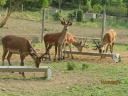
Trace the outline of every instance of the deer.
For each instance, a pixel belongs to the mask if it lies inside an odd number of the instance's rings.
[[[68,26],[71,26],[73,24],[69,21],[66,22],[63,18],[63,20],[60,19],[62,25],[64,26],[61,32],[55,33],[51,33],[45,34],[44,39],[45,48],[45,52],[42,56],[42,57],[46,54],[48,54],[50,59],[50,56],[49,52],[53,45],[55,46],[55,55],[54,60],[56,60],[57,50],[58,52],[58,60],[61,60],[61,49],[62,49],[65,37],[66,34],[68,29]]]
[[[31,45],[28,40],[22,37],[20,37],[12,35],[6,35],[8,36],[4,36],[2,39],[3,52],[2,59],[2,64],[4,67],[4,62],[6,55],[7,55],[7,60],[9,64],[10,67],[11,65],[10,61],[12,54],[20,54],[21,63],[19,64],[22,66],[24,66],[24,60],[26,56],[30,55],[34,61],[35,62],[35,66],[38,68],[41,61],[41,57],[38,56],[36,52]],[[24,76],[24,72],[22,75]],[[8,53],[8,56],[7,54]]]
[[[97,49],[98,47],[99,53],[105,53],[106,52],[107,54],[108,48],[110,48],[110,52],[113,53],[113,47],[116,40],[116,32],[112,29],[111,29],[106,33],[105,33],[101,42],[101,44],[99,43],[97,43],[94,41],[96,45]]]
[[[64,52],[67,45],[68,46],[69,46],[71,58],[73,59],[74,58],[72,54],[72,50],[71,45],[75,46],[79,52],[82,52],[83,47],[85,47],[85,44],[87,40],[87,39],[83,41],[85,42],[80,41],[79,43],[76,39],[75,36],[68,32],[67,33],[65,37],[64,48]],[[65,59],[65,55],[64,53],[64,57]]]
[[[63,18],[63,20],[60,20],[62,25],[64,26],[61,32],[55,33],[51,33],[45,34],[44,39],[45,48],[45,52],[42,56],[42,57],[47,54],[49,56],[49,60],[51,57],[49,52],[53,45],[54,47],[55,45],[55,55],[54,60],[56,60],[57,50],[58,52],[58,60],[63,58],[61,58],[62,54],[62,50],[64,46],[65,38],[67,35],[65,35],[69,33],[67,33],[68,27],[69,26],[71,26],[73,24],[69,21],[66,22]],[[78,43],[76,42],[74,42],[74,45],[78,46]]]

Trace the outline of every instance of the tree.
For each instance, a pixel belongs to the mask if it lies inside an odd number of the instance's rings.
[[[88,11],[90,12],[92,9],[92,5],[91,7],[92,0],[87,0],[86,6]]]
[[[0,28],[4,27],[4,26],[9,18],[11,14],[15,9],[21,2],[22,1],[16,0],[9,0],[8,3],[9,1],[9,5],[7,9],[7,14],[2,20],[1,22],[0,20]],[[0,3],[2,5],[6,4],[7,2],[6,1],[8,0],[1,0]]]
[[[45,18],[45,8],[47,8],[49,4],[48,0],[40,0],[40,2],[42,6],[42,29],[41,40],[42,43],[43,39],[44,31],[45,27],[44,29],[45,24],[44,26]]]
[[[7,0],[0,0],[0,6],[1,6],[5,5]]]

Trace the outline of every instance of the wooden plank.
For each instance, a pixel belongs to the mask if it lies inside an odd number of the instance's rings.
[[[27,66],[0,66],[0,72],[13,72],[11,71],[16,72],[46,72],[47,71],[49,67],[47,66],[43,66],[39,68]]]
[[[112,57],[113,55],[114,54],[105,53],[101,54],[96,52],[81,52],[73,51],[71,52],[72,54],[83,55],[88,55],[95,56],[99,56]],[[64,53],[70,54],[70,52],[71,51],[64,51]]]
[[[47,80],[50,80],[52,76],[52,72],[50,67],[46,66],[40,66],[40,68],[33,67],[29,66],[0,66],[0,72],[45,72],[45,78],[46,76]]]

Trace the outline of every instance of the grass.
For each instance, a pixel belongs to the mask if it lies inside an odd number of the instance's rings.
[[[18,12],[19,11],[15,12],[10,16],[20,19],[22,19],[36,21],[41,21],[41,17],[42,19],[41,15],[41,11],[28,11]],[[128,23],[124,22],[122,18],[119,18],[121,19],[117,21],[115,18],[107,17],[106,24],[109,29],[109,27],[112,28],[110,27],[116,28],[127,29],[128,27]],[[100,28],[102,23],[101,18],[99,20],[99,18],[93,22],[92,22],[88,19],[85,17],[85,20],[82,22],[78,22],[76,23],[78,27],[80,25],[81,26],[93,28]],[[66,11],[68,10],[63,10],[62,14],[63,12],[63,17],[66,18],[67,18],[68,14],[73,10],[69,11],[71,10]],[[50,16],[46,16],[46,21],[50,20],[53,21],[54,21],[52,15],[48,15]]]
[[[28,90],[23,90],[25,89],[21,87],[21,90],[15,91],[16,90],[15,87],[10,90],[9,91],[6,87],[0,90],[0,96],[31,96],[29,95],[34,96],[127,96],[128,92],[128,77],[127,79],[128,73],[128,65],[126,64],[117,64],[113,65],[97,64],[98,63],[94,64],[85,62],[71,62],[73,61],[67,62],[63,62],[63,61],[61,62],[55,62],[51,64],[50,65],[52,69],[54,74],[60,73],[63,75],[68,75],[72,77],[72,74],[75,78],[75,76],[79,76],[79,80],[81,80],[75,84],[70,84],[72,85],[64,84],[67,85],[63,88],[60,88],[61,85],[58,85],[58,88],[50,87],[53,86],[57,86],[57,85],[51,84],[51,86],[46,86],[49,88],[45,89],[34,89],[34,87],[33,87]],[[114,84],[101,84],[100,81],[103,80],[120,80],[121,83],[116,85]],[[47,81],[43,80],[43,81],[40,80],[27,79],[27,81],[29,80],[29,82],[35,82],[38,84],[39,81],[40,81],[45,84],[46,82],[49,83],[53,81]],[[73,63],[75,66],[74,70],[67,70],[67,64],[69,63]],[[82,82],[82,77],[88,77],[89,80],[87,84],[86,80],[85,82]],[[82,70],[82,66],[84,63],[87,67],[88,65],[87,70]],[[14,83],[15,82],[21,79],[14,79]],[[9,81],[13,79],[11,76],[12,79],[5,79]],[[23,80],[21,83],[21,84],[26,81],[24,80]],[[31,65],[29,64],[31,63],[27,62],[28,65]],[[36,86],[36,84],[34,83],[35,85],[32,86]],[[20,78],[22,77],[18,77],[16,78]],[[12,86],[17,86],[15,85],[14,85]],[[64,80],[66,79],[65,77]],[[59,77],[58,78],[59,80]]]

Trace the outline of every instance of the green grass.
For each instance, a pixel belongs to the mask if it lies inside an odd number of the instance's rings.
[[[19,11],[15,12],[10,16],[17,18],[28,20],[37,21],[41,21],[42,20],[41,11],[30,11],[18,12]],[[115,18],[108,17],[106,21],[106,25],[109,29],[109,27],[112,28],[112,27],[115,28],[127,29],[128,27],[128,23],[121,20],[123,19],[121,17],[120,20],[117,22],[115,19]],[[85,20],[82,22],[78,22],[76,23],[78,27],[80,25],[81,26],[93,28],[100,28],[102,23],[101,24],[102,20],[101,22],[102,19],[101,18],[96,20],[93,22],[92,22],[87,18],[85,16]],[[64,18],[67,18],[68,14],[72,12],[72,10],[63,10],[62,13]],[[53,16],[51,15],[47,16],[46,17],[46,21],[49,20],[54,21],[53,18]]]
[[[126,64],[104,65],[106,64],[93,64],[85,62],[74,62],[70,61],[71,64],[72,62],[75,66],[75,69],[73,70],[67,70],[67,64],[70,62],[55,62],[51,64],[50,65],[53,71],[53,74],[59,72],[64,74],[62,75],[69,74],[74,74],[74,76],[79,75],[85,75],[85,77],[89,75],[92,80],[88,83],[79,84],[81,83],[79,82],[70,86],[68,86],[64,88],[53,89],[41,90],[34,91],[32,90],[26,90],[12,91],[8,90],[0,91],[0,96],[36,96],[127,96],[128,92],[128,77],[127,79],[128,73],[128,65]],[[120,80],[121,83],[116,85],[112,84],[102,84],[101,85],[100,80]],[[82,70],[82,64],[86,64],[88,66],[86,70]],[[27,62],[28,65],[31,65],[29,64],[31,63]],[[31,79],[27,79],[30,80],[31,82]],[[45,81],[41,81],[44,82],[45,84]],[[37,82],[39,81],[37,80],[36,80]],[[15,65],[17,65],[16,63]],[[20,77],[16,77],[18,78]],[[21,79],[17,79],[19,80]]]

